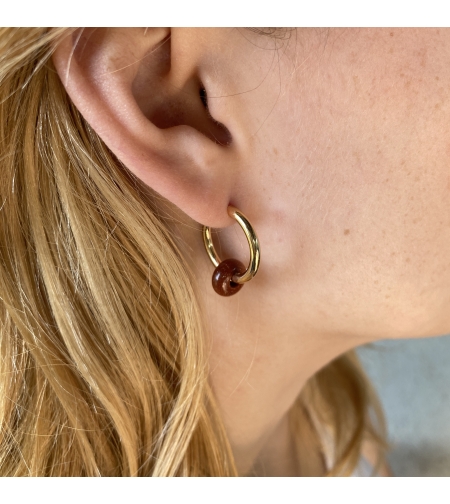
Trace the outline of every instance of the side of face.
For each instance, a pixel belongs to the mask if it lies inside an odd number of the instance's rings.
[[[221,89],[213,90],[209,102],[213,116],[240,134],[234,136],[232,146],[245,169],[236,185],[237,200],[247,202],[248,212],[256,217],[255,225],[262,245],[262,266],[258,281],[268,305],[283,319],[294,314],[302,324],[318,331],[360,336],[362,340],[437,335],[450,331],[450,99],[450,30],[426,29],[296,29],[286,41],[245,34],[237,30],[227,33],[226,52],[216,55],[215,63],[220,74]]]
[[[260,331],[274,332],[343,335],[361,343],[379,338],[427,336],[450,332],[450,181],[448,132],[450,124],[450,29],[299,29],[276,32],[272,38],[241,29],[106,29],[76,32],[59,44],[52,59],[74,104],[109,147],[132,172],[186,216],[189,254],[196,262],[199,291],[210,288],[210,266],[197,229],[198,223],[222,229],[221,257],[235,257],[246,263],[247,244],[226,213],[228,203],[245,213],[257,231],[262,247],[260,270],[249,286],[239,292],[239,300],[227,305],[230,312],[253,313],[257,304]],[[208,298],[210,313],[225,313],[223,306]]]

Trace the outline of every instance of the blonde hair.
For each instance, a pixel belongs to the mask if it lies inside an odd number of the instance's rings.
[[[59,476],[82,475],[201,475],[218,476],[237,475],[233,457],[209,384],[201,317],[195,298],[191,276],[154,201],[155,195],[119,163],[70,102],[50,60],[53,45],[67,30],[34,28],[0,29],[0,385],[0,474],[5,476],[38,475]],[[332,430],[336,457],[329,474],[350,474],[358,462],[363,439],[369,437],[383,447],[382,414],[374,394],[353,353],[345,355],[328,365],[308,382],[291,412],[294,429],[301,430],[300,411],[309,411]],[[378,433],[370,417],[371,407],[379,417]]]

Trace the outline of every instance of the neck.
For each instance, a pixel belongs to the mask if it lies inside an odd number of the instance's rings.
[[[261,272],[237,294],[228,298],[221,297],[214,292],[211,285],[213,267],[203,248],[200,226],[177,226],[177,233],[184,249],[190,248],[190,265],[196,279],[196,288],[205,325],[205,331],[210,343],[209,362],[211,383],[233,451],[239,475],[263,472],[267,475],[286,475],[298,472],[296,457],[292,450],[292,442],[288,419],[288,413],[308,379],[338,356],[355,347],[367,342],[353,335],[322,331],[316,327],[309,327],[303,321],[307,319],[297,301],[279,303],[279,299],[290,300],[286,292],[275,293],[264,284],[271,281]],[[289,288],[281,283],[280,290]]]
[[[260,319],[248,333],[244,333],[243,320],[231,317],[225,332],[215,331],[210,356],[212,384],[232,447],[239,473],[246,474],[254,469],[267,475],[290,475],[298,471],[288,420],[288,414],[308,379],[335,358],[355,346],[355,342],[323,336],[305,331],[302,338],[295,331],[295,339],[288,334],[268,329],[269,321]],[[303,428],[308,429],[307,422],[303,422]],[[240,306],[241,313],[245,314],[245,308]],[[303,344],[296,343],[300,338]]]

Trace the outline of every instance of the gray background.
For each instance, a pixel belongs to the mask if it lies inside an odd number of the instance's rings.
[[[389,463],[395,476],[450,476],[450,335],[435,338],[393,341],[385,340],[359,348],[357,352],[369,376],[372,380],[378,392],[385,411],[389,436],[392,447],[389,456]]]

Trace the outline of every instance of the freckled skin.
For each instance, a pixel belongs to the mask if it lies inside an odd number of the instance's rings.
[[[235,139],[236,146],[250,138],[252,142],[243,157],[250,170],[243,171],[237,186],[251,214],[257,216],[256,223],[264,253],[259,282],[270,282],[271,272],[277,271],[277,297],[286,300],[282,309],[314,327],[324,324],[323,311],[325,306],[330,331],[355,334],[367,339],[385,337],[415,337],[445,333],[450,331],[450,102],[450,30],[378,29],[341,29],[323,30],[299,29],[289,42],[280,43],[279,63],[273,65],[273,51],[253,48],[235,73],[230,87],[233,93],[256,87],[254,91],[219,100],[213,105],[219,115],[228,106],[246,115],[246,130],[242,138]],[[272,236],[285,236],[283,243],[273,240]]]

